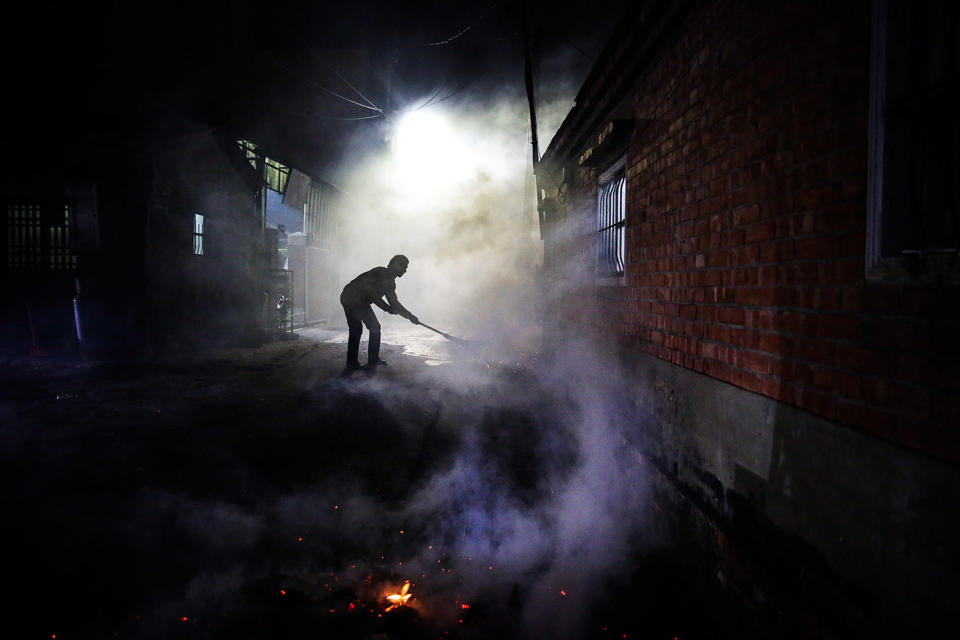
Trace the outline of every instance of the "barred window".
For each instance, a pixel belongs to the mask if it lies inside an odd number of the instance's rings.
[[[624,275],[625,263],[626,178],[625,173],[625,163],[621,161],[604,173],[598,182],[597,195],[597,273],[599,277],[619,277]]]
[[[870,124],[870,179],[867,259],[868,276],[875,279],[926,278],[946,275],[955,265],[960,246],[960,129],[956,115],[960,108],[960,4],[950,1],[907,3],[879,0],[875,3]]]
[[[71,209],[69,204],[64,204],[63,209],[63,216],[60,224],[53,224],[49,226],[49,269],[72,269],[76,267],[76,256],[73,251],[71,239]]]
[[[69,270],[76,268],[77,259],[71,239],[72,213],[69,203],[62,205],[62,209],[36,204],[8,204],[6,209],[7,223],[7,267],[13,269],[36,269]]]
[[[193,255],[204,255],[204,215],[196,212],[194,216],[193,241]]]
[[[8,266],[17,269],[37,268],[41,265],[42,257],[42,230],[40,206],[35,204],[12,204],[7,207],[8,242],[7,240]]]

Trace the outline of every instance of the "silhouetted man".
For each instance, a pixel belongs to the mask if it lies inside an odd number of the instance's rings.
[[[420,324],[418,318],[401,305],[397,297],[395,279],[403,276],[407,269],[409,261],[404,255],[395,255],[389,262],[387,267],[379,266],[361,274],[345,286],[340,296],[349,329],[347,360],[347,369],[361,369],[358,357],[363,325],[369,330],[368,351],[368,367],[373,368],[387,363],[379,358],[381,327],[370,304],[375,304],[388,313],[401,315],[415,324]]]

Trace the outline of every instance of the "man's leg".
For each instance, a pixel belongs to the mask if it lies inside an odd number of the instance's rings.
[[[379,361],[379,355],[381,335],[381,326],[372,308],[367,305],[358,315],[360,319],[367,328],[369,332],[368,343],[368,365],[375,364]]]
[[[347,363],[347,367],[355,367],[359,366],[358,352],[362,334],[362,322],[356,308],[348,307],[344,305],[344,310],[349,331],[348,340]]]

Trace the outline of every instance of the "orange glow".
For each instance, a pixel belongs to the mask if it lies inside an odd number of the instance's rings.
[[[285,590],[281,589],[280,591],[281,595],[285,596],[287,592]]]
[[[386,599],[390,604],[385,611],[389,611],[395,608],[406,605],[412,596],[409,592],[411,584],[409,580],[404,583],[400,593],[386,595]]]
[[[462,603],[464,604],[461,604],[461,608],[465,610],[468,609],[470,609],[470,605],[466,603]]]

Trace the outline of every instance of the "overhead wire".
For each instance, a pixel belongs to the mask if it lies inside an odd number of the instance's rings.
[[[373,109],[381,113],[384,111],[373,102],[362,92],[335,69],[328,64],[322,57],[319,52],[314,49],[305,39],[302,35],[294,31],[293,34],[306,48],[310,54],[319,59],[322,65],[334,74],[352,90]]]
[[[445,79],[438,89],[434,93],[430,98],[414,110],[419,110],[427,106],[429,106],[446,86],[448,81]]]
[[[382,110],[377,107],[364,104],[346,97],[330,89],[319,84],[308,78],[299,72],[291,69],[282,63],[263,52],[257,51],[257,53],[263,57],[269,62],[275,65],[293,75],[297,76],[310,85],[331,95],[349,103],[369,110],[376,111],[382,114]]]
[[[429,43],[424,43],[424,46],[428,46],[433,47],[446,45],[462,36],[476,26],[497,6],[496,1],[486,8],[476,20],[454,35],[441,41]]]

